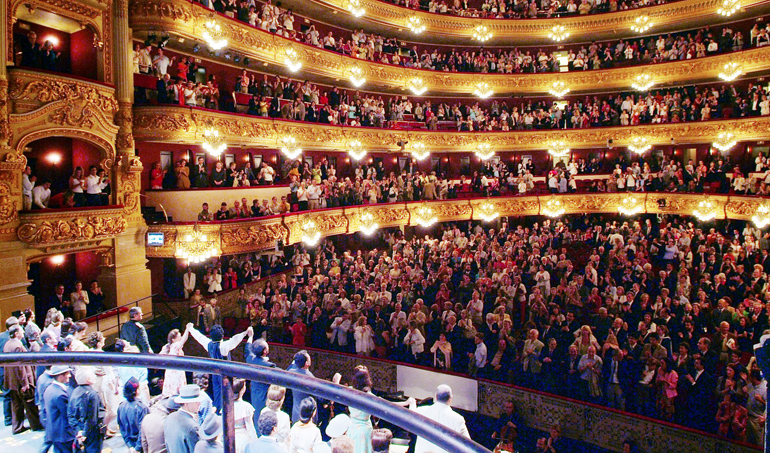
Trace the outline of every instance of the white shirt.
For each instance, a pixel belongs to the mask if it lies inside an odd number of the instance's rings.
[[[154,63],[159,75],[166,75],[167,71],[170,64],[170,59],[165,55],[159,55],[154,58]]]
[[[29,176],[25,174],[22,176],[22,180],[23,190],[22,189],[23,194],[31,199],[32,197],[32,191],[35,184],[29,180]]]
[[[50,189],[46,189],[44,185],[40,185],[42,186],[37,186],[32,189],[33,203],[36,206],[42,209],[47,208],[51,193]]]
[[[194,291],[196,283],[196,275],[193,271],[192,273],[185,273],[183,279],[184,289],[185,289],[191,292]]]
[[[315,445],[322,442],[321,431],[312,423],[304,424],[301,422],[297,422],[292,427],[290,431],[290,453],[312,453]]]
[[[88,194],[102,194],[102,189],[108,185],[106,183],[102,183],[101,177],[97,175],[89,175],[86,179],[87,186],[86,190]]]
[[[247,334],[247,332],[245,331],[235,335],[226,341],[221,341],[219,345],[220,351],[223,357],[227,358],[231,351],[236,348]],[[208,351],[208,347],[212,340],[207,337],[196,329],[192,328],[190,332],[193,337],[197,340],[202,347]]]
[[[413,408],[414,411],[430,419],[455,431],[465,437],[470,438],[469,432],[462,416],[453,411],[451,407],[443,403],[435,402],[433,405]],[[439,453],[449,453],[442,449],[422,438],[418,436],[415,447],[415,453],[424,453],[428,452]]]

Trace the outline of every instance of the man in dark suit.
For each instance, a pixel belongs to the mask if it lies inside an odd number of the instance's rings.
[[[314,377],[313,373],[309,371],[311,364],[311,359],[307,351],[303,350],[295,354],[293,361],[287,370],[288,371],[304,375],[308,377]],[[292,390],[293,401],[291,419],[293,423],[299,421],[300,421],[300,404],[302,400],[310,396],[308,393]]]
[[[715,418],[715,414],[713,400],[713,396],[715,385],[713,377],[705,368],[702,358],[698,357],[693,360],[694,373],[686,375],[685,379],[689,382],[691,386],[687,401],[688,401],[687,411],[690,415],[690,427],[701,430],[712,432]]]
[[[73,317],[73,312],[71,308],[70,302],[68,297],[64,295],[64,285],[58,284],[55,288],[55,293],[51,297],[48,306],[46,310],[51,308],[55,308],[61,311],[64,317]]]
[[[276,437],[278,420],[275,412],[268,410],[258,416],[257,430],[259,431],[260,437],[246,446],[245,453],[287,453],[286,449],[282,443],[278,443]]]
[[[275,364],[269,361],[268,355],[269,353],[269,347],[266,341],[262,339],[258,339],[251,344],[246,360],[247,363],[252,365],[271,368],[276,368]],[[251,381],[251,405],[255,408],[254,416],[255,426],[259,420],[261,411],[265,407],[268,389],[270,384],[256,381]]]
[[[158,103],[163,104],[170,102],[168,94],[169,88],[172,84],[170,77],[168,73],[165,73],[156,83],[157,95]]]
[[[96,380],[96,376],[90,367],[78,367],[76,374],[76,380],[79,386],[74,389],[68,404],[68,417],[70,426],[75,434],[78,444],[82,446],[85,453],[101,453],[103,436],[100,430],[100,425],[102,421],[99,416],[101,401],[99,395],[93,386]]]
[[[54,453],[71,453],[73,441],[75,440],[75,435],[69,423],[68,415],[69,391],[70,387],[67,385],[71,376],[71,371],[67,366],[57,365],[51,368],[48,372],[54,380],[45,392],[44,397],[44,402],[46,410],[46,424],[45,441],[53,445],[53,449]]]
[[[31,365],[19,365],[6,367],[4,379],[4,387],[10,392],[12,411],[12,418],[13,434],[19,434],[26,430],[24,426],[25,414],[31,429],[38,430],[44,429],[39,420],[38,408],[34,403],[35,374]],[[21,341],[24,337],[24,329],[19,325],[14,325],[8,330],[10,338],[3,348],[3,353],[24,353],[28,351]]]
[[[141,307],[132,307],[129,311],[130,321],[125,324],[121,330],[120,334],[120,338],[138,347],[141,353],[148,353],[152,354],[153,350],[149,344],[148,338],[145,327],[141,323],[143,314]]]

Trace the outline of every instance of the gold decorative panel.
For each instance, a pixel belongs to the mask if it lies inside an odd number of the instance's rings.
[[[231,254],[273,248],[279,240],[285,242],[287,239],[287,229],[283,224],[281,217],[274,217],[267,220],[257,220],[223,224],[221,230],[222,249],[225,254]]]
[[[127,223],[122,214],[122,208],[110,208],[80,209],[75,210],[50,212],[46,211],[23,212],[20,216],[21,223],[17,231],[17,238],[32,247],[44,249],[48,251],[74,249],[97,244],[103,240],[112,238],[126,231]]]
[[[683,83],[714,79],[728,61],[738,61],[747,73],[770,69],[770,47],[757,48],[740,52],[697,59],[650,65],[603,70],[577,71],[566,73],[514,74],[487,74],[455,73],[414,69],[357,59],[323,49],[301,44],[216,14],[213,19],[219,24],[228,40],[228,48],[255,59],[284,67],[282,51],[289,46],[294,49],[303,65],[301,71],[339,80],[346,79],[350,67],[358,66],[367,80],[377,81],[391,91],[402,92],[409,80],[416,77],[422,78],[429,94],[472,94],[479,81],[486,82],[495,94],[520,94],[547,93],[555,81],[563,81],[574,93],[591,90],[629,89],[635,78],[642,72],[649,74],[656,84]],[[147,31],[159,28],[168,29],[188,39],[199,39],[202,23],[212,18],[211,11],[194,2],[174,2],[166,0],[138,0],[132,3],[130,21],[132,28],[137,31]],[[523,21],[519,20],[494,20],[488,26],[497,35],[512,26],[511,34],[531,36],[540,31],[546,36],[554,20]],[[562,20],[580,22],[587,33],[593,35],[598,22],[606,21],[614,34],[619,22],[629,16],[632,22],[639,12],[627,12],[594,16],[582,16]],[[713,6],[714,12],[718,5],[714,0],[683,0],[672,4],[647,9],[651,10],[681,9],[686,3],[700,12]],[[451,16],[424,13],[432,21],[453,20]],[[401,9],[378,0],[369,0],[370,4]],[[459,26],[447,26],[446,30],[456,33],[465,29]],[[681,17],[671,16],[670,20],[679,24]],[[532,22],[522,27],[520,22]],[[614,20],[608,20],[606,16],[614,16]]]
[[[482,135],[494,151],[523,151],[544,150],[549,142],[564,141],[571,149],[603,147],[612,139],[615,147],[624,147],[631,144],[631,137],[638,135],[648,137],[653,145],[670,144],[672,139],[683,144],[712,143],[720,132],[730,131],[742,140],[765,140],[770,129],[770,116],[685,123],[673,123],[624,127],[609,127],[562,130],[545,130],[473,133],[465,132],[405,131],[391,129],[357,128],[295,122],[258,117],[238,116],[186,107],[139,107],[135,109],[133,132],[136,140],[199,144],[204,129],[213,125],[223,133],[228,144],[236,145],[278,148],[277,138],[286,134],[292,134],[303,148],[317,150],[343,150],[351,140],[359,140],[366,149],[379,152],[386,151],[401,153],[398,142],[407,138],[424,143],[427,149],[436,152],[469,152]]]

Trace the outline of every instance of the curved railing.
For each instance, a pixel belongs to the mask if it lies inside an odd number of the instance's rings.
[[[629,90],[636,77],[643,72],[650,75],[657,85],[689,83],[706,80],[715,80],[727,62],[739,62],[745,75],[770,69],[770,47],[766,47],[689,60],[601,70],[575,71],[566,73],[500,74],[455,73],[403,67],[354,58],[294,41],[218,14],[198,4],[185,1],[157,0],[138,0],[132,4],[131,24],[134,31],[150,31],[159,28],[169,30],[188,40],[198,40],[203,28],[203,22],[213,18],[221,27],[228,42],[228,49],[241,53],[245,56],[283,68],[284,64],[284,50],[289,47],[294,49],[303,65],[296,77],[306,78],[310,74],[333,80],[348,80],[350,68],[359,67],[367,81],[378,83],[378,89],[401,92],[413,78],[421,78],[427,90],[426,95],[447,94],[459,94],[472,95],[477,84],[485,81],[496,95],[548,93],[555,81],[562,81],[569,86],[573,93],[620,89]]]
[[[761,206],[770,207],[769,198],[761,197],[693,194],[689,193],[624,192],[620,193],[602,193],[496,197],[373,204],[298,212],[259,218],[197,223],[202,232],[219,243],[223,255],[252,252],[274,248],[278,242],[288,245],[301,242],[305,236],[311,237],[317,232],[323,237],[360,232],[363,226],[362,213],[369,213],[379,228],[410,226],[417,227],[427,223],[426,215],[434,216],[436,222],[483,220],[490,212],[501,216],[545,216],[563,208],[562,215],[596,213],[619,214],[619,207],[632,208],[639,214],[665,214],[693,216],[701,201],[707,199],[712,203],[714,219],[751,220]],[[176,240],[192,232],[196,224],[189,222],[149,225],[149,232],[163,233],[165,243],[161,246],[146,246],[146,257],[171,258],[176,255]],[[306,228],[310,220],[313,225],[312,232]],[[424,207],[432,209],[431,214],[425,214]]]
[[[0,354],[0,366],[35,365],[103,365],[141,367],[157,369],[174,369],[220,375],[279,385],[304,392],[348,406],[352,406],[392,423],[449,451],[460,453],[490,453],[486,448],[425,417],[384,400],[368,394],[326,381],[305,376],[275,368],[256,367],[236,362],[208,359],[162,355],[107,353],[81,353],[57,352],[55,353],[31,353]],[[233,433],[232,392],[228,379],[223,379],[223,420],[225,425],[224,433]],[[234,450],[226,450],[226,453],[234,453]],[[226,435],[226,439],[234,436]]]
[[[136,141],[167,142],[197,144],[203,143],[203,132],[210,127],[217,128],[228,144],[279,149],[279,139],[287,135],[293,136],[302,148],[308,150],[345,150],[352,140],[359,141],[368,152],[387,152],[404,153],[398,143],[403,141],[422,142],[430,152],[470,152],[481,142],[488,143],[493,151],[545,151],[554,141],[563,141],[570,149],[605,148],[609,142],[616,147],[624,147],[632,144],[636,136],[646,137],[652,145],[713,143],[721,132],[731,132],[740,141],[767,140],[770,127],[770,116],[678,123],[648,125],[499,132],[419,131],[364,127],[334,126],[316,123],[266,118],[193,107],[162,106],[134,107],[133,135]]]

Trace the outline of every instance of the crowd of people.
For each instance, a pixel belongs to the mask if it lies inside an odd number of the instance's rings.
[[[56,208],[92,207],[109,205],[110,189],[110,178],[105,170],[92,164],[89,168],[89,172],[86,176],[81,166],[75,167],[73,173],[68,179],[68,189],[53,195],[51,190],[52,180],[45,178],[38,178],[33,172],[31,166],[26,166],[22,173],[22,198],[24,210]]]
[[[672,218],[623,221],[584,217],[572,221],[530,221],[489,230],[478,224],[446,225],[433,237],[407,239],[399,234],[387,234],[388,249],[340,251],[329,241],[317,248],[309,266],[298,265],[293,276],[280,282],[273,297],[245,295],[248,316],[255,330],[273,341],[301,346],[308,345],[426,365],[535,388],[661,419],[755,443],[763,441],[766,383],[753,357],[753,346],[768,327],[767,314],[770,235],[738,221],[702,228],[685,219]]]
[[[15,47],[20,55],[20,65],[29,68],[37,68],[52,71],[60,71],[59,62],[61,52],[55,50],[55,46],[51,39],[47,39],[40,44],[35,31],[30,30],[22,34],[15,34],[14,39]]]
[[[627,10],[648,6],[666,4],[666,0],[647,1],[623,0],[619,1],[615,0],[604,1],[598,0],[581,0],[578,5],[575,0],[483,0],[479,1],[455,0],[449,4],[444,0],[385,0],[391,3],[413,9],[419,9],[430,12],[465,17],[495,19],[509,19],[565,17],[576,15],[594,14]]]

